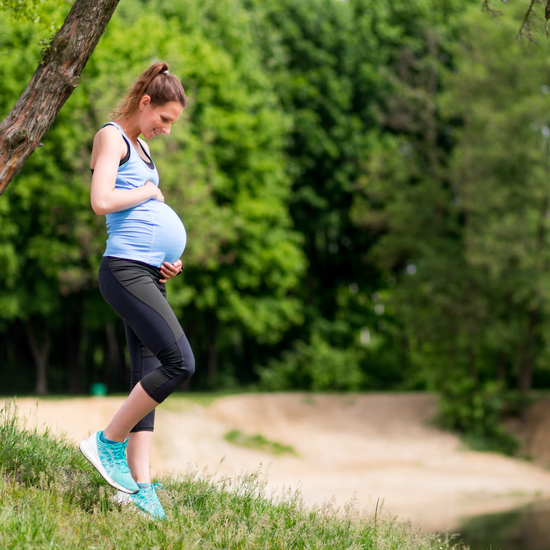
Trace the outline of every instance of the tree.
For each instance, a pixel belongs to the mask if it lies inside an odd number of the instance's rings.
[[[247,0],[254,16],[256,38],[285,108],[293,122],[286,149],[289,158],[288,172],[293,182],[291,210],[295,226],[304,236],[309,271],[301,289],[307,321],[295,338],[313,344],[319,335],[337,349],[364,348],[357,350],[365,375],[365,387],[384,387],[406,383],[418,388],[408,374],[410,361],[400,333],[392,328],[390,310],[381,301],[381,294],[395,278],[388,268],[374,261],[370,252],[387,230],[383,214],[377,208],[378,200],[373,196],[364,204],[361,199],[368,169],[368,159],[395,139],[396,134],[406,131],[422,145],[424,157],[404,160],[410,169],[405,171],[411,178],[427,169],[437,171],[439,160],[433,146],[438,139],[434,109],[440,78],[430,70],[433,57],[444,54],[436,36],[426,41],[426,29],[431,29],[434,35],[456,33],[456,19],[467,3],[460,1],[375,2],[368,0],[341,2],[310,0],[284,0],[276,4]],[[404,86],[411,90],[412,82],[402,82],[406,57],[411,51],[419,67],[407,67],[409,73],[427,75],[429,87],[417,98],[407,98],[407,103],[415,103],[415,111],[407,114],[417,128],[398,128],[398,114],[404,113],[402,93]],[[394,183],[402,198],[406,192],[398,174],[394,182],[380,181],[382,202],[392,199],[387,192]],[[389,154],[384,160],[386,169],[396,163]],[[304,346],[297,344],[297,351],[305,352]]]
[[[27,363],[37,366],[37,393],[47,393],[48,372],[51,361],[63,364],[73,392],[78,389],[75,381],[79,374],[79,352],[72,349],[81,343],[82,324],[89,325],[92,316],[75,314],[94,285],[95,273],[104,243],[101,222],[89,209],[89,170],[81,156],[89,141],[74,112],[83,109],[82,87],[51,126],[39,154],[31,156],[18,176],[18,183],[0,200],[0,273],[3,283],[0,293],[0,323],[5,327],[17,327],[33,356],[16,362],[25,373]],[[0,71],[4,78],[0,85],[0,110],[6,113],[18,95],[17,78],[31,71],[36,59],[40,29],[31,23],[19,21],[11,22],[5,16],[0,18],[0,33],[3,47],[11,53],[0,58]],[[84,382],[87,373],[81,373]],[[26,373],[29,380],[33,374]]]
[[[550,123],[548,113],[550,75],[545,51],[508,39],[519,19],[516,11],[493,21],[473,10],[458,22],[462,29],[458,42],[428,27],[418,49],[407,45],[395,59],[396,90],[389,97],[386,124],[393,132],[374,133],[352,218],[369,231],[382,226],[381,234],[369,257],[392,276],[395,285],[382,294],[385,307],[398,320],[403,339],[425,385],[442,392],[441,409],[447,426],[495,440],[509,451],[510,442],[496,423],[503,407],[503,389],[518,389],[525,396],[532,386],[533,376],[548,372],[546,320],[550,312],[548,225],[550,190],[548,184]]]
[[[82,71],[95,48],[120,0],[75,0],[71,10],[61,28],[49,42],[42,53],[39,65],[25,90],[15,105],[0,125],[0,195],[2,194],[28,158],[40,144],[40,140],[57,116],[62,107],[73,91],[80,84]]]
[[[507,34],[515,22],[513,17],[500,18],[498,25],[488,25],[473,15],[466,19],[468,29],[463,38],[464,48],[456,52],[458,72],[449,74],[446,80],[447,92],[444,96],[447,114],[463,119],[464,126],[459,132],[451,170],[453,184],[464,215],[464,256],[470,266],[482,275],[484,293],[491,298],[493,325],[488,327],[486,348],[491,349],[495,357],[499,354],[507,356],[501,378],[515,378],[515,385],[524,394],[530,390],[535,369],[544,366],[541,355],[549,336],[545,328],[550,311],[549,277],[550,251],[548,244],[550,197],[548,178],[550,166],[549,70],[545,52],[540,48],[527,48],[507,41]]]

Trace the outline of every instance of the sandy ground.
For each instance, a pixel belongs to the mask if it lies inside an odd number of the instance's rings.
[[[240,472],[269,467],[269,488],[280,491],[284,487],[300,488],[307,504],[318,504],[335,497],[338,505],[344,505],[356,494],[357,506],[372,511],[379,498],[386,512],[408,519],[425,531],[456,530],[464,517],[510,509],[538,499],[550,498],[550,471],[527,462],[490,453],[466,451],[456,436],[437,430],[428,423],[436,411],[432,395],[416,394],[311,395],[301,394],[254,394],[223,397],[204,407],[177,395],[158,409],[156,439],[152,457],[153,472],[171,471],[184,472],[190,464],[220,476],[236,476]],[[30,415],[30,424],[45,425],[77,442],[89,433],[105,426],[121,404],[122,398],[109,397],[56,400],[39,400],[21,398],[17,402],[21,414]],[[237,447],[224,440],[224,435],[233,428],[250,435],[260,434],[269,440],[292,446],[299,455],[273,455],[259,450]]]

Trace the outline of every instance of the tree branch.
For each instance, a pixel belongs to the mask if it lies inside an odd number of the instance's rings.
[[[104,31],[120,0],[76,0],[62,27],[52,40],[32,78],[26,89],[8,115],[0,124],[0,196],[4,192],[8,185],[21,169],[27,159],[40,144],[40,140],[53,122],[64,104],[81,80],[81,73]]]
[[[493,18],[502,15],[502,12],[493,8],[490,0],[483,0],[482,7],[483,8],[481,8],[483,12],[488,12]],[[507,3],[507,0],[502,0],[503,3]]]
[[[529,7],[525,15],[521,26],[518,32],[518,38],[526,38],[530,41],[535,42],[535,41],[531,32],[531,25],[530,18],[533,13],[534,15],[534,5],[540,3],[539,0],[531,0]]]

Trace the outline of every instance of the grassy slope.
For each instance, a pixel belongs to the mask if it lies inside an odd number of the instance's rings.
[[[202,476],[193,470],[178,478],[168,476],[159,480],[165,487],[159,494],[169,518],[163,525],[148,521],[128,507],[122,509],[109,500],[114,493],[91,468],[76,448],[62,439],[27,428],[17,417],[17,411],[9,403],[0,413],[0,549],[71,549],[122,550],[140,548],[165,550],[174,549],[312,549],[319,548],[448,550],[452,544],[443,537],[418,535],[406,524],[395,521],[391,518],[362,515],[350,504],[340,511],[329,504],[314,508],[305,508],[297,490],[276,497],[265,493],[266,478],[261,471],[244,474],[237,479],[215,479]]]

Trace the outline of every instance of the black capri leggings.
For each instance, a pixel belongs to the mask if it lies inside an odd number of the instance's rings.
[[[161,277],[159,268],[136,261],[109,257],[104,257],[101,263],[98,276],[100,290],[107,303],[124,319],[131,364],[131,377],[130,392],[139,381],[147,394],[159,404],[184,384],[194,372],[195,364],[194,357],[188,341],[175,315],[167,301],[165,284],[158,281]],[[154,410],[133,427],[132,432],[145,431],[154,431]]]

